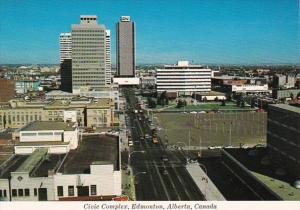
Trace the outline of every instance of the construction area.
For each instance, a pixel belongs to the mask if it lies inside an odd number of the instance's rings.
[[[183,148],[192,150],[201,147],[224,146],[249,146],[266,143],[266,135],[267,113],[263,112],[233,112],[211,113],[163,113],[155,113],[152,120],[158,125],[159,135],[168,145],[176,145]]]

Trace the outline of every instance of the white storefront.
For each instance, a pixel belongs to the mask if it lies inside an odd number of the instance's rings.
[[[112,164],[107,165],[91,165],[91,174],[64,174],[58,173],[44,177],[31,177],[28,172],[11,172],[10,187],[9,186],[9,179],[0,178],[0,187],[1,195],[0,199],[4,201],[20,201],[59,200],[59,198],[74,197],[80,196],[78,190],[81,187],[86,187],[88,190],[88,196],[103,196],[107,195],[114,196],[122,195],[121,186],[121,171],[115,171]],[[10,196],[9,189],[11,189],[11,199]]]
[[[232,87],[232,92],[243,93],[271,93],[271,90],[268,89],[268,85],[267,84],[263,85],[251,85],[245,84],[247,85],[231,85]]]

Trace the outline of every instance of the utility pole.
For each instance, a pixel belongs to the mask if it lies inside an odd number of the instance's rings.
[[[232,132],[231,134],[232,130],[231,132],[232,126],[232,120],[230,123],[230,131],[229,129],[230,135],[230,147],[232,143]]]

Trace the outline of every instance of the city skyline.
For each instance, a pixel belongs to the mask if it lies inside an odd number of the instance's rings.
[[[281,1],[258,1],[244,2],[233,0],[224,2],[220,1],[161,1],[153,5],[151,1],[119,1],[117,7],[114,2],[106,1],[76,1],[62,2],[58,1],[44,2],[31,0],[21,3],[17,1],[0,1],[0,7],[0,63],[32,63],[59,64],[59,50],[58,37],[60,33],[71,31],[70,24],[77,22],[79,15],[97,15],[100,22],[106,25],[111,31],[111,36],[112,63],[115,64],[116,43],[115,24],[122,15],[130,15],[136,24],[136,64],[173,63],[179,60],[189,60],[195,63],[251,64],[274,63],[299,63],[299,23],[298,14],[299,6],[297,0]]]

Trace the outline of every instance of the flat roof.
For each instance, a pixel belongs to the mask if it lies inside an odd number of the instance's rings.
[[[300,113],[300,108],[298,107],[286,104],[270,104],[269,106],[270,108],[274,107],[287,110],[293,112]]]
[[[28,124],[24,127],[19,130],[22,131],[32,131],[49,130],[58,130],[71,131],[75,130],[75,127],[71,127],[75,124],[72,123],[68,123],[56,121],[55,122],[51,121],[35,121]]]
[[[114,164],[114,170],[119,170],[119,146],[118,137],[114,136],[102,135],[91,135],[89,136],[83,136],[83,139],[79,146],[76,150],[72,150],[68,153],[67,157],[62,166],[58,172],[66,174],[77,174],[90,173],[90,165],[97,163],[106,164]]]

